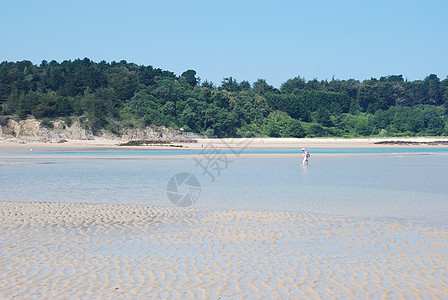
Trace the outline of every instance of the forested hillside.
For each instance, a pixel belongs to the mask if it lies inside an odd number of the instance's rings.
[[[123,128],[143,127],[150,125],[164,125],[210,136],[227,137],[249,137],[260,136],[283,137],[303,137],[332,136],[344,137],[363,136],[404,136],[427,135],[435,136],[448,134],[448,78],[441,80],[434,74],[428,76],[423,80],[407,81],[400,74],[362,81],[354,80],[306,80],[300,77],[287,80],[277,90],[261,78],[252,84],[246,81],[239,82],[231,77],[226,78],[218,85],[200,80],[194,70],[188,70],[179,76],[171,72],[147,66],[142,66],[124,61],[108,63],[104,61],[96,63],[86,58],[60,63],[43,61],[39,66],[27,61],[15,62],[1,62],[0,67],[0,125],[9,118],[24,119],[34,116],[50,126],[52,118],[60,118],[69,123],[79,120],[81,124],[94,133],[103,129],[118,135]]]

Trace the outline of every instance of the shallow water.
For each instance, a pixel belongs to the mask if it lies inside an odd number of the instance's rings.
[[[200,181],[200,190],[195,191],[194,207],[220,209],[274,210],[363,217],[421,218],[443,223],[448,220],[448,186],[445,179],[448,171],[448,156],[443,154],[431,155],[416,154],[376,156],[378,155],[312,157],[308,168],[302,168],[298,158],[223,158],[212,162],[205,157],[193,159],[15,159],[2,159],[2,161],[20,161],[42,163],[46,164],[0,165],[0,201],[74,202],[139,204],[165,206],[173,206],[167,196],[167,184],[174,175],[184,172],[190,173]],[[189,193],[188,187],[179,188],[179,193]]]
[[[0,252],[4,253],[0,268],[6,271],[0,285],[0,294],[21,298],[90,298],[94,297],[113,298],[119,296],[154,298],[208,298],[212,299],[237,297],[284,298],[310,298],[318,294],[324,298],[368,298],[422,296],[446,297],[448,206],[448,186],[446,182],[448,155],[415,153],[405,155],[311,156],[311,166],[303,169],[298,158],[237,158],[217,157],[154,159],[70,159],[66,158],[30,159],[0,159]],[[194,194],[193,209],[177,209],[168,197],[169,181],[185,172],[198,179],[200,187],[182,185],[177,192],[182,195]],[[1,201],[144,204],[140,205],[111,205],[3,203]],[[58,289],[52,289],[48,282],[57,282]]]
[[[167,150],[149,149],[143,150],[127,149],[119,151],[115,149],[111,150],[72,151],[39,151],[29,152],[25,151],[9,152],[0,152],[0,156],[26,156],[30,158],[34,156],[69,156],[73,155],[80,156],[108,156],[112,155],[117,156],[162,156],[195,155],[200,155],[213,149],[213,143],[209,146],[199,150],[175,148]],[[435,153],[448,154],[448,147],[388,147],[386,148],[308,148],[309,153],[324,154],[379,154],[402,153]],[[219,148],[220,153],[227,154],[296,154],[301,155],[300,149],[290,148],[243,148],[238,149],[226,148]]]

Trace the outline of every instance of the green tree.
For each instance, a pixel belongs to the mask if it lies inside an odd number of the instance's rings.
[[[183,72],[180,78],[181,81],[185,81],[187,83],[192,87],[195,87],[198,83],[198,81],[196,77],[196,71],[192,70],[188,70],[184,72]]]
[[[285,130],[284,134],[286,137],[290,137],[301,138],[305,136],[305,132],[302,125],[301,126],[301,122],[295,119],[292,118],[287,121]]]
[[[35,107],[41,102],[42,96],[40,93],[36,92],[30,92],[28,93],[20,96],[18,100],[18,106],[17,110],[18,114],[21,119],[25,119],[28,115],[30,115]]]
[[[300,77],[296,77],[291,79],[290,79],[285,82],[281,85],[281,92],[284,93],[291,93],[295,91],[293,90],[300,89],[304,89],[306,85],[305,79],[304,79]]]
[[[426,77],[424,82],[426,87],[425,88],[427,91],[426,99],[425,103],[431,104],[438,105],[442,104],[442,94],[440,90],[440,79],[434,74],[432,74],[427,77]]]
[[[265,79],[258,79],[257,81],[253,83],[253,90],[256,94],[263,95],[268,92],[274,92],[275,90],[272,86],[267,83]]]
[[[74,112],[74,99],[71,97],[66,97],[58,96],[57,99],[55,106],[57,116],[67,117],[73,114]]]
[[[93,94],[87,94],[81,98],[81,103],[84,108],[88,118],[88,123],[87,123],[91,130],[95,133],[106,126],[108,122],[106,118],[106,109],[104,103]]]
[[[331,117],[330,111],[326,108],[322,106],[317,110],[316,115],[316,121],[324,126],[328,127],[333,126],[333,123],[330,117]]]
[[[40,95],[39,98],[39,104],[33,107],[32,112],[33,116],[37,118],[53,118],[57,116],[58,114],[56,105],[57,107],[58,100],[56,95],[51,94],[48,94],[44,95]]]
[[[232,77],[231,76],[229,77],[224,78],[221,84],[220,90],[225,90],[231,92],[236,92],[240,91],[240,87],[236,80]]]
[[[135,71],[131,70],[125,65],[119,64],[109,69],[107,75],[107,87],[113,90],[120,101],[124,103],[130,99],[134,94],[138,86],[138,79]]]

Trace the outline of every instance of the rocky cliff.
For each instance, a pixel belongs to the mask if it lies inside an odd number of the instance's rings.
[[[48,141],[65,139],[70,140],[89,140],[95,138],[89,132],[80,126],[79,122],[74,122],[68,127],[63,120],[56,120],[49,123],[53,128],[43,126],[42,121],[35,119],[30,119],[18,121],[10,119],[5,126],[1,126],[0,133],[2,137],[6,139],[11,138],[30,140]]]
[[[127,141],[132,140],[172,141],[179,141],[194,138],[191,134],[182,133],[177,130],[170,128],[153,126],[142,128],[123,129],[121,135],[105,132],[101,132],[96,135],[94,135],[86,129],[82,127],[79,121],[72,121],[69,127],[63,120],[57,120],[44,124],[41,120],[31,119],[16,121],[9,118],[4,125],[0,125],[0,138],[7,140],[43,141],[74,140],[92,140],[100,138],[103,139],[114,139]]]

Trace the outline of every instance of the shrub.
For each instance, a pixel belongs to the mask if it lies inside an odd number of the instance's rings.
[[[10,118],[9,117],[5,117],[1,116],[0,119],[0,126],[6,126]]]
[[[71,127],[72,123],[73,125],[73,121],[70,117],[66,117],[64,120],[64,122],[67,127]]]
[[[48,129],[52,129],[54,128],[54,124],[52,122],[49,118],[43,118],[41,121],[40,126],[43,127],[50,128]]]

